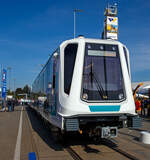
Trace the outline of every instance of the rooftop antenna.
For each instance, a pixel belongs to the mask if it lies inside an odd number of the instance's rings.
[[[76,13],[79,12],[83,12],[83,10],[79,9],[75,9],[73,10],[74,16],[74,38],[76,38]]]
[[[111,4],[107,3],[107,7],[105,8],[104,15],[105,16],[104,21],[104,32],[102,34],[102,39],[109,39],[118,40],[118,24],[117,9],[117,5],[118,7],[117,3]]]

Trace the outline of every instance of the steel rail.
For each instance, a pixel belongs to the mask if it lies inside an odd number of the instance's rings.
[[[128,141],[130,141],[130,139],[126,137],[132,137],[138,139],[139,141],[139,138],[134,136],[135,135],[129,135],[131,134],[120,132],[121,131],[117,132],[122,135],[123,135],[123,140],[124,139]],[[141,143],[141,144],[135,141],[131,142],[141,147],[145,148],[150,149],[150,147],[146,145]],[[119,134],[118,136],[120,138],[122,138]]]
[[[84,160],[70,147],[65,147],[65,149],[71,156],[74,160]]]
[[[109,140],[104,139],[103,143],[104,141],[104,145],[105,145],[118,153],[131,160],[141,160],[136,157],[128,153],[121,149],[116,145],[117,146],[112,146],[112,142],[108,141]]]
[[[131,160],[141,160],[136,157],[126,152],[118,147],[117,144],[116,144],[110,140],[106,139],[103,139],[101,142],[102,144],[110,148],[121,155]],[[63,146],[65,151],[68,152],[71,157],[75,160],[83,160],[85,159],[81,158],[81,156],[69,146],[67,145],[61,145]],[[35,148],[36,151],[35,151],[37,155],[38,159],[39,159],[39,158],[36,145],[33,137],[32,128],[28,117],[26,113],[26,116],[28,120],[29,126],[31,127],[29,127],[31,131],[32,135],[33,143],[32,141],[33,145],[32,143],[33,146],[33,150]]]
[[[132,155],[122,150],[117,147],[118,148],[112,148],[113,150],[126,157],[131,160],[141,160]]]

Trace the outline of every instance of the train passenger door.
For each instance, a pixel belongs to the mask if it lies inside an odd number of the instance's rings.
[[[56,51],[53,56],[53,68],[52,81],[52,85],[51,96],[52,100],[51,111],[51,115],[52,115],[56,116],[57,106],[58,91],[58,72],[59,64],[58,59],[59,61],[58,54]]]

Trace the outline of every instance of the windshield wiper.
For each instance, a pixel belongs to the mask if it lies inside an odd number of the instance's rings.
[[[97,85],[98,91],[99,92],[103,93],[102,94],[102,98],[104,99],[107,99],[108,98],[102,86],[100,81],[96,78],[96,73],[93,72],[93,76]]]
[[[98,79],[97,80],[96,74],[97,73],[93,72],[93,63],[91,59],[91,69],[89,74],[90,76],[92,86],[93,84],[93,77],[97,85],[96,86],[98,90],[98,92],[102,99],[107,99],[107,95],[106,95],[101,83]]]

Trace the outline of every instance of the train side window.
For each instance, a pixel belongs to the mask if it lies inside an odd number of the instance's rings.
[[[76,57],[77,52],[78,44],[68,44],[65,49],[64,52],[64,92],[69,95],[70,91],[71,85],[73,74],[74,67],[75,63]]]
[[[53,61],[53,71],[52,84],[52,93],[53,95],[55,91],[56,79],[56,68],[57,60],[55,56],[56,54],[54,52]]]
[[[125,47],[123,47],[125,57],[127,66],[128,72],[129,74],[129,68],[128,63],[127,52]]]
[[[53,76],[53,83],[52,88],[55,89],[55,79],[56,79],[54,74]]]

